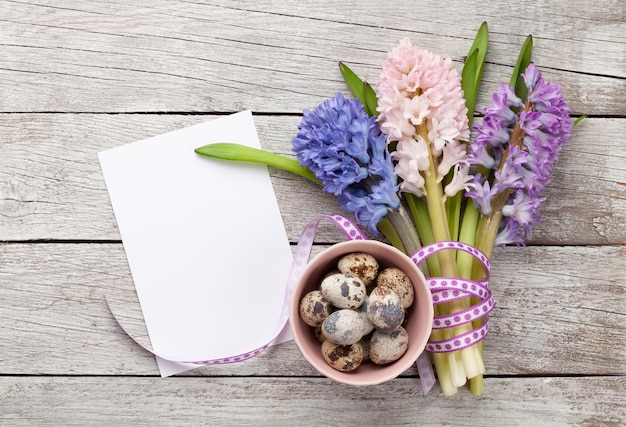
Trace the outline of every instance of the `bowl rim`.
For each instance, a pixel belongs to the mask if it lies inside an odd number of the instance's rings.
[[[301,273],[293,289],[290,301],[289,314],[291,331],[297,346],[304,358],[321,374],[338,382],[357,386],[376,385],[395,378],[412,366],[423,352],[431,333],[434,312],[431,293],[424,275],[410,257],[391,245],[375,240],[350,240],[334,244],[323,250],[310,260]],[[402,270],[411,277],[411,281],[416,293],[422,295],[418,302],[420,313],[419,329],[426,331],[418,333],[418,340],[410,340],[409,347],[404,355],[396,361],[388,365],[378,365],[366,367],[366,372],[361,371],[345,372],[338,371],[329,366],[321,357],[321,353],[314,355],[304,349],[307,347],[306,342],[311,340],[304,337],[302,331],[309,330],[312,337],[313,328],[305,324],[299,316],[299,303],[305,291],[315,288],[304,282],[313,274],[321,268],[318,264],[326,259],[337,260],[342,256],[354,252],[368,253],[367,248],[386,253],[384,261],[378,260],[381,265],[381,269],[385,267],[403,265]],[[414,305],[410,310],[415,310],[419,308]],[[393,259],[398,261],[390,262],[386,259]],[[425,313],[420,312],[425,309]]]

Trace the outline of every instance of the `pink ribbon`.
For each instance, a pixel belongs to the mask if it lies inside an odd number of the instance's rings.
[[[469,253],[480,261],[487,271],[487,279],[477,281],[455,278],[436,277],[427,279],[427,283],[431,291],[434,305],[440,304],[462,298],[477,297],[481,301],[465,310],[448,315],[433,317],[433,329],[453,327],[484,318],[482,325],[464,334],[445,340],[428,343],[416,362],[424,395],[428,394],[436,380],[428,352],[448,352],[460,350],[477,343],[486,336],[488,329],[488,315],[495,305],[495,301],[488,287],[488,279],[490,264],[488,257],[477,249],[469,245],[453,241],[448,242],[439,242],[423,247],[410,257],[417,266],[437,252],[444,250],[459,250]],[[353,222],[340,215],[325,215],[316,218],[308,223],[301,233],[293,258],[285,289],[283,308],[277,327],[272,339],[267,344],[245,353],[217,359],[186,361],[173,358],[155,352],[150,348],[140,343],[124,326],[109,306],[114,318],[127,335],[145,350],[162,359],[174,362],[201,365],[213,365],[234,363],[244,361],[260,354],[271,345],[281,332],[288,320],[289,304],[294,287],[300,275],[307,264],[318,227],[323,220],[332,220],[349,240],[363,240],[368,238]]]

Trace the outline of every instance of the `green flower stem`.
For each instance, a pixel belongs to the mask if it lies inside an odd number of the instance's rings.
[[[484,392],[484,378],[483,374],[481,374],[469,379],[469,385],[470,391],[473,396],[481,396]],[[482,350],[482,346],[478,347]],[[481,354],[482,356],[482,352],[481,350]]]
[[[194,151],[198,154],[209,157],[225,160],[259,163],[274,167],[297,174],[314,182],[321,185],[320,182],[308,168],[303,168],[297,160],[279,154],[273,153],[260,149],[249,147],[244,145],[229,143],[216,143],[196,148]]]
[[[475,246],[477,225],[480,215],[480,211],[476,208],[470,199],[465,207],[463,220],[459,237],[459,241],[468,245]],[[458,251],[457,256],[457,266],[460,278],[470,279],[472,276],[472,268],[474,259],[472,255],[462,251]]]
[[[476,231],[478,222],[481,215],[479,209],[475,207],[471,200],[466,205],[460,234],[459,241],[473,246],[476,246]],[[474,259],[471,255],[458,250],[457,257],[457,266],[459,270],[459,277],[468,279],[472,278],[472,272]],[[482,373],[469,379],[469,384],[472,395],[479,396],[483,394],[484,390],[484,379]],[[482,356],[482,340],[478,345],[479,354]],[[478,302],[477,298],[471,298],[471,305]],[[474,323],[472,327],[476,328],[479,324]]]
[[[406,200],[424,245],[430,244],[435,242],[431,224],[427,207],[423,198],[418,198],[414,195],[410,193],[405,193],[404,196]],[[439,384],[445,396],[451,396],[457,393],[457,388],[454,384],[451,373],[458,371],[456,360],[453,360],[454,365],[450,365],[448,357],[442,353],[432,353],[432,357],[437,373]],[[431,277],[436,277],[441,276],[441,268],[437,257],[430,257],[426,260]],[[430,337],[430,341],[440,341],[445,339],[443,331],[439,329],[432,329]],[[439,306],[435,304],[434,309],[434,315],[438,316],[444,314]]]
[[[472,200],[468,200],[465,208],[459,237],[459,241],[472,246],[476,246],[478,223],[482,216],[480,211],[474,204]],[[460,278],[471,279],[474,260],[473,256],[460,250],[457,254],[457,266]],[[484,176],[488,176],[489,170],[482,166],[480,166],[477,172]]]
[[[502,217],[502,211],[499,209],[492,212],[492,214],[488,216],[482,216],[478,224],[475,247],[483,252],[490,259],[491,259],[496,238]],[[484,279],[486,276],[486,271],[479,261],[475,260],[473,263],[472,278],[475,280]]]
[[[429,149],[429,171],[424,175],[427,204],[434,237],[436,241],[443,241],[450,240],[441,182],[437,180],[436,161]],[[466,384],[466,379],[476,376],[484,372],[484,365],[476,346],[472,346],[457,352],[448,353],[448,359],[452,372],[453,384],[458,387]],[[446,277],[459,277],[454,252],[450,251],[441,251],[438,255],[442,275]],[[441,305],[444,314],[458,312],[468,307],[469,301],[465,299],[455,301]],[[466,324],[443,330],[446,338],[460,335],[471,330],[471,325]],[[420,125],[418,131],[425,141],[429,141],[427,131],[424,125]],[[463,363],[455,367],[457,360],[457,356],[460,356]]]
[[[385,219],[389,221],[393,227],[404,249],[404,253],[410,256],[411,255],[422,247],[419,236],[408,213],[402,204],[398,210],[389,211]],[[429,272],[426,265],[423,264],[419,267],[425,277],[429,277]]]
[[[452,197],[447,198],[445,203],[447,219],[449,226],[449,231],[451,240],[458,240],[459,230],[459,226],[461,214],[462,192],[460,191]]]
[[[414,195],[410,193],[405,193],[404,196],[423,243],[425,245],[433,243],[434,239],[432,228],[426,204],[423,198],[418,198]],[[445,354],[441,353],[431,353],[440,386],[445,396],[451,396],[457,393],[457,387],[454,386],[451,374],[452,370]],[[429,257],[426,261],[431,277],[441,276],[441,272],[438,257]],[[440,341],[445,338],[442,330],[438,329],[432,329],[430,337],[430,341]],[[434,305],[434,315],[442,315],[439,306]]]
[[[475,247],[483,252],[491,260],[496,236],[498,232],[500,222],[502,217],[501,210],[498,209],[489,216],[481,216],[478,224]],[[484,384],[482,375],[470,379],[470,390],[473,396],[477,396],[482,395],[484,390]],[[481,263],[476,260],[473,260],[472,276],[470,277],[474,280],[481,280],[487,278],[487,273]],[[478,327],[482,325],[482,318],[473,323],[473,327]],[[482,342],[479,342],[479,348],[482,354]]]
[[[438,381],[443,394],[446,396],[451,396],[457,393],[457,387],[454,383],[452,373],[459,370],[455,359],[453,359],[453,365],[450,365],[450,360],[445,353],[432,353],[431,355],[436,369]],[[445,338],[442,329],[432,329],[430,337],[430,341],[440,341]],[[434,315],[442,315],[441,311],[438,306],[434,306]]]
[[[427,207],[423,198],[419,198],[410,193],[404,193],[404,197],[408,205],[423,245],[428,245],[435,242]],[[433,277],[441,276],[441,272],[438,259],[437,257],[429,257],[426,261],[430,272]]]

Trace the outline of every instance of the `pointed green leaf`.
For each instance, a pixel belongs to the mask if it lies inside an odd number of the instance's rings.
[[[475,41],[477,47],[479,51],[478,63],[480,64],[479,73],[477,79],[479,82],[482,75],[485,64],[485,61],[487,52],[488,42],[488,27],[486,22],[484,22],[479,29],[477,37]]]
[[[466,102],[468,121],[468,126],[471,126],[478,90],[476,76],[478,72],[477,57],[478,59],[479,49],[474,49],[467,58],[462,70],[461,79],[461,85]]]
[[[510,85],[514,88],[516,94],[520,99],[525,100],[527,95],[527,89],[523,81],[520,76],[532,62],[532,54],[533,42],[532,35],[529,35],[526,39],[521,49],[511,77]]]
[[[478,30],[477,35],[469,51],[471,53],[476,49],[480,50],[479,51],[477,59],[477,63],[478,67],[476,75],[476,82],[479,83],[481,79],[484,67],[488,44],[488,27],[486,22],[483,22]]]
[[[580,122],[586,118],[587,118],[587,115],[583,115],[579,117],[574,121],[573,126],[577,126]]]
[[[468,119],[470,127],[473,120],[473,115],[480,85],[486,57],[488,42],[488,27],[486,22],[483,22],[477,33],[466,60],[462,72],[462,87],[466,101],[466,105],[468,109]]]
[[[364,105],[366,111],[370,117],[378,115],[377,110],[378,102],[376,93],[372,86],[368,82],[364,82],[363,86],[364,96]]]
[[[364,84],[362,80],[346,65],[342,62],[339,62],[339,67],[342,74],[348,86],[352,93],[355,98],[360,100],[365,106],[366,104],[364,94]]]
[[[228,143],[216,143],[196,148],[194,151],[198,154],[209,157],[218,159],[236,161],[258,163],[274,167],[297,174],[310,180],[320,185],[320,183],[310,170],[301,166],[297,160],[281,155],[263,150],[250,147],[244,145]]]

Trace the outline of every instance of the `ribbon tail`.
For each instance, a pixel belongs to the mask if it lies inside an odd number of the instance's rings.
[[[424,397],[425,395],[426,397],[434,385],[436,381],[432,364],[428,352],[425,351],[421,353],[416,362]]]

